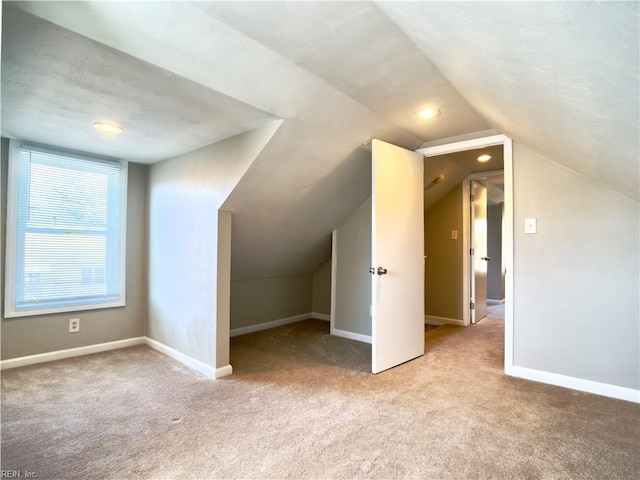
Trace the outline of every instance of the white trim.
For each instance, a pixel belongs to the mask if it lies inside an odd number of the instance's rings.
[[[372,337],[362,334],[336,329],[332,329],[330,334],[336,336],[358,341],[370,344],[372,344]]]
[[[332,231],[332,235],[331,279],[331,285],[330,328],[331,333],[334,330],[337,306],[337,282],[338,246],[337,248],[338,240],[338,230],[337,228]]]
[[[255,332],[289,324],[312,318],[313,313],[306,313],[302,314],[257,324],[244,327],[235,328],[230,331],[230,337],[233,337],[249,333]]]
[[[461,234],[462,238],[462,257],[463,261],[462,288],[462,299],[463,325],[467,326],[471,325],[472,319],[472,312],[470,306],[473,291],[471,284],[473,280],[470,274],[471,270],[470,253],[471,244],[470,239],[471,234],[470,229],[471,216],[470,207],[470,183],[468,179],[462,181],[462,197],[461,201],[462,205],[462,230]]]
[[[311,318],[316,319],[328,321],[330,322],[331,320],[331,315],[317,312],[311,312],[310,314]]]
[[[429,157],[490,146],[503,144],[504,189],[504,214],[503,218],[504,232],[503,254],[505,273],[505,340],[504,366],[506,372],[513,368],[513,340],[514,322],[513,313],[514,297],[513,260],[514,256],[513,187],[513,140],[502,134],[478,138],[418,149],[417,152]],[[468,325],[469,313],[469,295],[467,278],[463,282],[463,319]],[[468,263],[469,259],[466,254],[469,250],[467,235],[463,235],[463,259],[466,259],[467,265],[463,267],[465,272],[469,272]],[[468,217],[468,212],[463,211],[463,222],[465,214]],[[463,278],[469,274],[464,272]]]
[[[80,347],[15,358],[1,361],[0,364],[0,370],[4,370],[14,368],[64,359],[119,349],[138,345],[142,345],[146,343],[146,337],[136,337],[127,339]]]
[[[177,361],[188,367],[201,373],[207,377],[214,379],[220,377],[216,377],[217,371],[214,367],[183,353],[155,340],[145,336],[145,342],[149,347]]]
[[[470,303],[474,302],[475,282],[475,278],[472,274],[472,266],[469,252],[472,247],[471,242],[472,231],[471,230],[471,181],[493,176],[501,175],[504,179],[504,170],[493,170],[481,172],[472,173],[462,181],[462,199],[463,221],[462,234],[463,240],[462,244],[463,252],[463,289],[463,319],[466,325],[470,325],[475,317],[475,312],[470,309]]]
[[[232,375],[233,371],[232,366],[230,365],[226,365],[226,366],[218,368],[215,371],[215,379],[217,379],[228,376]]]
[[[480,148],[502,144],[509,138],[502,134],[501,134],[478,138],[440,145],[427,147],[416,150],[416,152],[428,157],[435,156]]]
[[[434,316],[430,315],[424,315],[424,323],[427,324],[437,326],[448,325],[465,326],[464,320],[459,319],[455,319],[451,318]]]
[[[505,373],[511,376],[580,391],[628,401],[636,403],[640,403],[640,390],[636,390],[629,388],[612,385],[548,372],[512,365],[505,369]]]
[[[7,215],[5,226],[7,231],[5,263],[6,267],[4,318],[16,318],[46,314],[73,312],[122,307],[126,305],[126,274],[128,163],[126,160],[111,158],[47,146],[39,145],[10,138],[8,154],[7,195]],[[22,275],[18,270],[18,255],[19,245],[18,236],[20,232],[18,217],[21,196],[19,191],[21,163],[21,149],[53,156],[77,159],[82,161],[120,166],[120,198],[121,218],[118,227],[120,234],[119,256],[118,261],[119,290],[115,299],[109,300],[99,298],[68,300],[62,305],[51,307],[52,297],[41,298],[42,303],[19,307],[16,303],[16,288]],[[110,232],[114,230],[110,226],[107,230],[107,237],[111,238]],[[109,262],[112,255],[108,254],[105,262]]]
[[[512,140],[507,138],[504,143],[503,156],[504,177],[503,234],[503,244],[502,248],[503,256],[503,268],[505,272],[505,333],[504,358],[505,372],[514,366],[513,342],[514,322],[514,230],[514,193],[513,188],[514,184],[513,169],[513,144]]]

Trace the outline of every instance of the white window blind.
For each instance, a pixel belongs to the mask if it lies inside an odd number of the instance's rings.
[[[9,168],[8,199],[5,316],[10,317],[101,308],[125,305],[125,246],[127,162],[94,158],[11,142]]]

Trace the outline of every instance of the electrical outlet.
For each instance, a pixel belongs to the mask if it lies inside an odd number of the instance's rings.
[[[69,333],[76,333],[80,331],[80,319],[78,318],[71,318],[73,319],[69,319]]]

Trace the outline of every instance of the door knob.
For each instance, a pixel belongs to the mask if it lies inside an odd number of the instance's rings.
[[[387,274],[387,269],[382,267],[378,267],[377,269],[377,273],[378,275],[382,275]]]
[[[487,261],[487,262],[491,260],[491,257],[481,257],[481,260]]]

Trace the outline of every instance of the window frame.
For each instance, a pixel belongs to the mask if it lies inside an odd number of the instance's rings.
[[[42,315],[120,307],[126,306],[126,263],[128,162],[124,160],[94,155],[27,142],[11,139],[9,145],[7,187],[7,208],[5,230],[5,287],[4,318],[10,318]],[[20,151],[23,146],[29,150],[86,161],[119,164],[121,169],[120,192],[121,217],[119,245],[120,257],[113,260],[119,263],[118,267],[120,275],[119,290],[116,300],[97,299],[93,302],[79,299],[77,303],[58,306],[45,305],[41,308],[36,307],[16,308],[16,303],[18,291],[18,277],[21,260],[19,253],[24,247],[24,243],[19,241],[18,220],[18,215],[20,171]],[[110,263],[107,257],[105,265]]]

